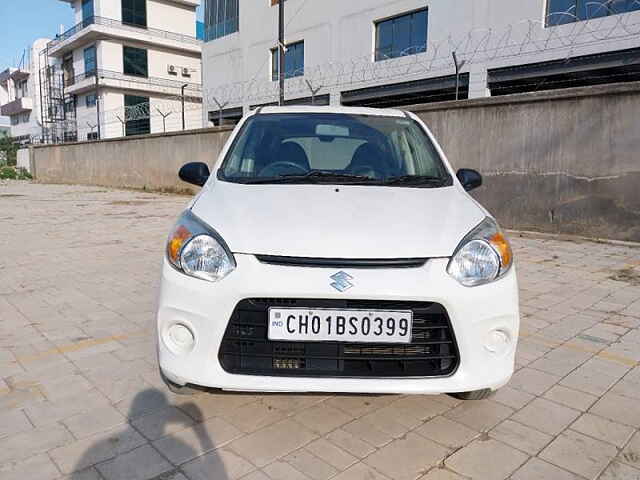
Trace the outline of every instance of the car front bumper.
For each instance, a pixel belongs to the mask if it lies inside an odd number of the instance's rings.
[[[471,288],[464,287],[446,273],[447,258],[430,259],[420,268],[342,269],[354,277],[354,286],[342,294],[330,286],[330,277],[339,269],[283,266],[261,263],[254,255],[236,254],[237,268],[223,280],[213,283],[186,276],[172,267],[164,260],[157,318],[159,365],[166,377],[178,385],[191,384],[228,390],[279,392],[333,392],[431,394],[474,391],[487,388],[496,389],[507,383],[513,372],[519,325],[518,292],[515,268],[495,282]],[[448,377],[369,377],[363,378],[270,376],[231,374],[223,369],[217,356],[232,312],[239,302],[248,298],[311,298],[437,302],[446,308],[454,332],[460,357],[457,370]],[[187,352],[175,347],[168,335],[168,329],[176,323],[186,326],[195,334],[195,344]],[[491,336],[497,330],[507,335],[508,343],[496,349]]]

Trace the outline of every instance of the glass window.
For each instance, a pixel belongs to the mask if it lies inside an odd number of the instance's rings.
[[[84,70],[87,77],[95,74],[97,67],[96,46],[92,46],[84,49]]]
[[[10,116],[10,121],[11,125],[18,125],[20,122],[20,116],[18,115],[12,115],[14,116]]]
[[[82,0],[82,19],[84,24],[92,23],[91,21],[94,15],[94,4],[93,0]]]
[[[88,132],[87,135],[87,140],[89,141],[94,140],[98,140],[98,133],[94,131],[95,132]]]
[[[126,136],[147,134],[150,133],[150,103],[148,97],[125,95],[124,97],[125,115],[125,134]]]
[[[122,0],[122,22],[126,24],[133,25],[146,28],[147,24],[146,4],[146,0]]]
[[[640,0],[548,0],[547,26],[554,26],[566,24],[579,21],[594,19],[617,14],[640,10]]]
[[[418,11],[394,17],[390,19],[378,22],[376,25],[376,53],[375,57],[377,61],[425,52],[427,48],[428,24],[428,9],[423,9]]]
[[[300,41],[289,45],[287,45],[285,55],[285,78],[290,78],[304,75],[304,41]],[[279,49],[272,49],[272,80],[276,82],[279,78]]]
[[[205,40],[210,41],[239,31],[239,0],[205,0]]]
[[[123,46],[123,62],[124,60],[123,73],[125,74],[146,77],[148,76],[148,65],[147,50],[131,47]]]
[[[96,94],[87,94],[85,98],[86,107],[88,107],[88,108],[96,106],[97,101],[97,97]]]
[[[262,114],[251,117],[244,125],[226,157],[222,166],[221,179],[241,183],[349,183],[356,182],[374,185],[390,184],[412,186],[424,185],[435,186],[451,185],[451,179],[437,151],[427,135],[418,123],[405,117],[393,117],[358,115],[313,113],[309,114]]]

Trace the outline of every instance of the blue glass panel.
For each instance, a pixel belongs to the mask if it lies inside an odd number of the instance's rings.
[[[576,0],[549,0],[547,19],[547,25],[552,26],[565,24],[575,22],[577,18],[577,9]]]
[[[413,15],[412,24],[411,45],[414,53],[421,53],[426,51],[427,41],[427,35],[428,17],[427,10],[422,10],[424,11],[417,12]]]

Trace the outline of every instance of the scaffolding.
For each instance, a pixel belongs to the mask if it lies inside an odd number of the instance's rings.
[[[40,54],[39,68],[40,82],[40,93],[42,109],[42,126],[41,143],[57,143],[77,141],[77,130],[75,100],[75,96],[67,93],[64,88],[72,83],[74,77],[68,78],[61,63],[55,62],[49,54],[49,45]]]

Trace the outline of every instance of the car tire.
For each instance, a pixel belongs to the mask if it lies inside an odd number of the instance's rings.
[[[181,386],[173,382],[167,378],[160,369],[160,375],[163,381],[169,390],[173,393],[179,395],[185,395],[187,396],[192,395],[196,395],[202,391],[187,385]]]
[[[451,393],[447,394],[457,399],[464,400],[480,400],[488,398],[493,395],[494,391],[490,389],[481,389],[483,390],[478,390],[466,392],[461,392]]]

